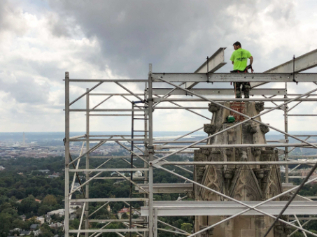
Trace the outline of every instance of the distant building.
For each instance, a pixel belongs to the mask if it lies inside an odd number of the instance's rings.
[[[16,232],[20,233],[22,230],[19,228],[15,228],[12,230],[9,231],[12,232]]]
[[[78,208],[82,208],[84,203],[82,202],[70,202],[70,208],[77,209]]]
[[[20,232],[20,236],[29,236],[31,233],[31,231],[27,230],[23,230]]]
[[[38,224],[33,224],[30,226],[30,230],[33,231],[39,228],[40,225]]]
[[[121,219],[122,216],[125,212],[128,216],[130,213],[130,209],[125,207],[121,209],[117,214],[119,219]]]
[[[26,218],[26,216],[24,215],[20,215],[20,217],[24,222]]]
[[[37,230],[33,231],[34,236],[39,236],[41,234],[41,230]]]
[[[61,217],[65,215],[65,209],[57,209],[59,210],[54,210],[47,213],[48,216],[57,215]],[[76,213],[76,210],[70,209],[69,212],[71,215]]]
[[[48,224],[51,224],[52,219],[51,216],[47,215],[45,215],[45,219]]]
[[[41,200],[37,199],[34,199],[36,202],[41,203]],[[20,203],[24,200],[22,199],[20,200],[18,200],[17,203]]]
[[[43,169],[45,170],[38,170],[38,172],[45,173],[49,173],[51,171],[47,169]]]
[[[53,223],[48,226],[51,228],[59,228],[65,226],[61,223],[57,222],[58,223]]]
[[[55,174],[51,175],[48,175],[48,178],[57,178],[61,176],[57,175],[53,175]]]
[[[5,167],[1,166],[0,167],[0,171],[6,170],[5,169]]]
[[[45,221],[45,218],[42,216],[38,217],[35,219],[40,222],[42,225]]]
[[[135,171],[137,172],[133,173],[133,178],[140,177],[144,176],[143,175],[141,171]]]

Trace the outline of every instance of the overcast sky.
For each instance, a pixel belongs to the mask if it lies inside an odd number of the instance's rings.
[[[242,47],[248,49],[254,57],[254,68],[256,72],[262,72],[291,59],[293,55],[299,56],[317,48],[316,40],[317,36],[317,1],[313,0],[296,1],[292,0],[244,0],[240,1],[228,0],[219,1],[205,0],[158,0],[154,1],[142,0],[129,1],[123,0],[79,0],[75,1],[57,0],[0,0],[0,132],[35,132],[64,131],[64,84],[62,80],[67,70],[72,78],[147,78],[148,64],[153,63],[153,72],[193,72],[202,64],[207,55],[211,55],[220,47],[226,47],[226,65],[218,72],[228,72],[232,67],[229,61],[230,56],[233,50],[232,43],[238,40],[242,43]],[[184,111],[174,110],[165,112],[155,111],[155,129],[163,131],[192,130],[209,121]],[[130,129],[130,118],[113,119],[97,117],[92,119],[91,131],[122,131]],[[291,118],[292,130],[317,130],[317,123],[312,123],[315,118]],[[275,112],[261,120],[283,129],[283,112]],[[84,131],[85,121],[84,114],[73,114],[71,131]],[[122,98],[111,98],[107,106],[111,108],[127,108],[131,105]],[[71,89],[71,99],[83,93],[86,87],[93,87],[93,82],[85,85],[74,85]],[[306,92],[312,88],[312,84],[290,85],[290,92]],[[117,86],[108,84],[100,87],[97,92],[124,92]],[[312,103],[307,103],[293,112],[317,113]],[[93,97],[90,104],[94,105],[101,101],[104,97]],[[130,85],[131,90],[142,92],[143,87],[135,85]],[[79,101],[74,108],[84,107],[84,101]],[[199,111],[210,117],[210,113],[206,111]]]

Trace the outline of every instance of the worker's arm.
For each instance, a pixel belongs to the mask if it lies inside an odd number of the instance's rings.
[[[252,56],[248,59],[250,59],[250,65],[252,65],[253,61],[253,56]]]

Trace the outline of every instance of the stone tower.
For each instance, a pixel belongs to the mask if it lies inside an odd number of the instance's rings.
[[[274,196],[282,192],[281,180],[279,167],[274,165],[196,165],[194,176],[195,181],[227,195],[241,201],[262,201]],[[273,221],[271,217],[243,215],[221,224],[201,235],[201,237],[246,237],[262,237]],[[194,161],[277,161],[278,157],[277,150],[272,148],[249,148],[205,148],[194,151]],[[249,121],[209,139],[207,143],[212,145],[221,144],[266,144],[265,134],[269,131],[268,127],[252,121]],[[213,104],[209,104],[209,111],[213,113],[211,124],[205,124],[204,131],[210,135],[232,126],[239,122],[244,121],[243,117],[219,106]],[[264,108],[263,102],[225,102],[224,105],[238,111],[251,117],[259,114]],[[195,200],[200,201],[226,201],[228,200],[201,187],[195,186],[194,191]],[[220,214],[219,212],[219,216],[197,216],[195,219],[195,231],[200,230],[227,217]],[[271,237],[286,237],[286,227],[278,224],[268,236]],[[235,123],[227,123],[226,119],[230,115],[235,117]],[[257,120],[262,120],[259,116]]]

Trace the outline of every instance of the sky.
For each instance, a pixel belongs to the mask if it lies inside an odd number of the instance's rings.
[[[109,79],[147,79],[149,63],[153,63],[153,72],[194,72],[204,61],[206,57],[212,55],[219,47],[227,47],[225,57],[227,64],[218,72],[229,72],[232,66],[229,59],[233,50],[232,45],[237,40],[242,43],[242,47],[250,51],[254,58],[254,68],[256,72],[262,72],[290,60],[294,55],[299,56],[317,48],[316,40],[317,36],[317,0],[269,0],[265,1],[255,0],[225,0],[221,1],[203,0],[136,0],[132,1],[120,0],[37,0],[0,0],[0,132],[64,132],[64,84],[63,79],[67,70],[71,78],[92,79],[96,78]],[[159,131],[190,131],[198,128],[209,121],[183,110],[160,111],[155,110],[154,129]],[[130,118],[93,117],[91,121],[91,131],[130,131]],[[290,117],[290,125],[294,131],[317,130],[317,125],[312,117]],[[71,131],[85,131],[85,115],[81,113],[71,114]],[[123,98],[113,97],[99,108],[130,108],[130,103]],[[283,112],[277,111],[263,117],[262,120],[283,129]],[[78,84],[71,85],[70,93],[71,101],[96,84]],[[312,113],[317,112],[313,103],[304,103],[292,111],[295,113]],[[312,84],[303,83],[299,85],[289,85],[289,92],[294,93],[306,92],[312,89]],[[125,92],[119,86],[108,83],[97,88],[96,92]],[[142,93],[144,89],[141,85],[126,84],[132,91]],[[105,98],[96,96],[90,98],[93,107]],[[76,102],[72,108],[85,108],[85,99]],[[211,113],[205,110],[197,110],[209,118]],[[143,121],[138,121],[136,126],[141,129]],[[274,106],[268,102],[265,106]],[[200,107],[208,105],[200,103]]]

